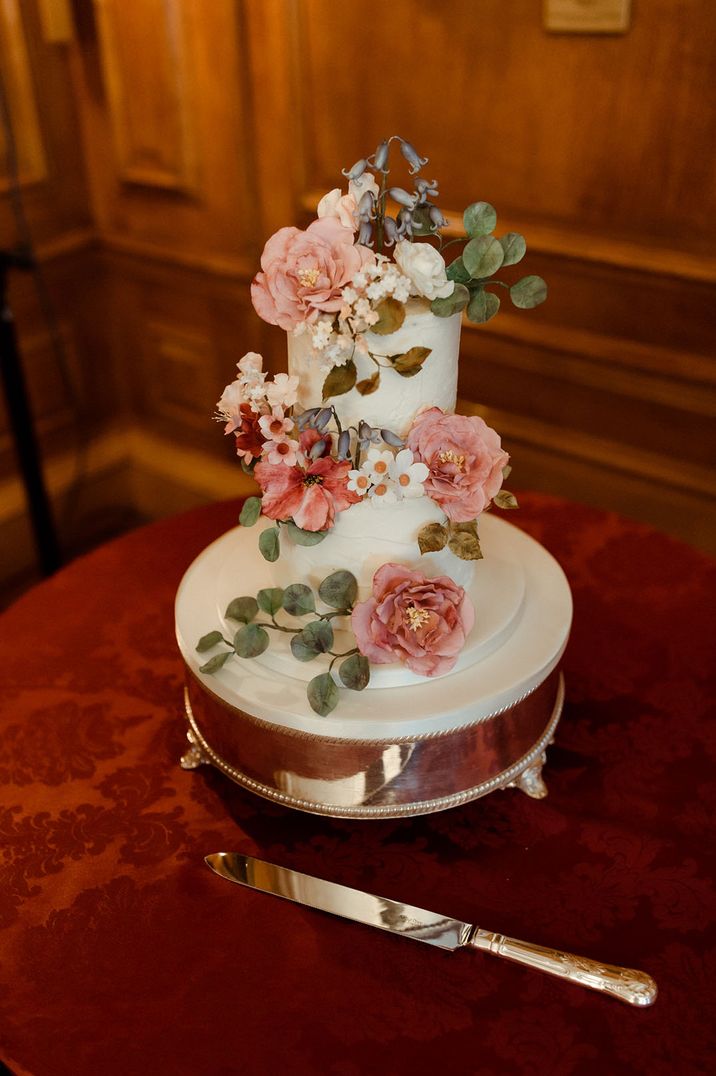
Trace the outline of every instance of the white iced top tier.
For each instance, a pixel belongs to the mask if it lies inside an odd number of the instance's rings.
[[[269,568],[275,586],[285,587],[292,583],[301,582],[316,588],[326,576],[337,570],[350,570],[357,579],[361,601],[371,593],[373,575],[381,565],[391,562],[399,563],[420,571],[428,577],[446,575],[468,590],[473,577],[474,562],[459,559],[446,547],[441,551],[420,555],[417,536],[422,527],[433,522],[444,523],[446,517],[438,505],[426,496],[376,508],[371,501],[365,500],[338,514],[334,526],[319,544],[307,547],[295,544],[285,528],[281,528],[281,555]]]
[[[391,369],[381,369],[380,385],[374,393],[364,397],[354,389],[324,402],[335,407],[343,427],[356,426],[361,419],[378,428],[387,428],[402,436],[407,432],[417,411],[424,406],[436,406],[448,412],[454,412],[456,402],[461,316],[457,314],[447,318],[438,318],[431,313],[427,299],[410,299],[406,305],[406,316],[403,324],[396,332],[386,335],[364,334],[369,351],[378,357],[403,354],[415,347],[427,347],[431,352],[416,375],[406,378]],[[305,332],[297,336],[288,333],[288,357],[289,373],[299,377],[297,411],[304,410],[322,403],[322,388],[326,375],[321,369],[322,356],[312,348],[310,333]],[[354,358],[359,380],[370,377],[377,369],[369,357],[356,351]]]

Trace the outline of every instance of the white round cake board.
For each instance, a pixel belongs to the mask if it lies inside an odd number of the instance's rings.
[[[209,691],[227,703],[265,721],[320,736],[355,739],[378,739],[445,731],[486,718],[513,704],[540,684],[558,663],[568,638],[572,614],[571,590],[560,566],[544,548],[518,528],[491,514],[481,517],[479,528],[484,559],[476,564],[475,578],[469,592],[476,611],[476,624],[454,670],[437,678],[418,677],[401,665],[371,666],[371,685],[361,693],[342,688],[339,706],[325,718],[313,712],[306,698],[306,682],[329,666],[326,656],[307,663],[299,662],[290,655],[289,635],[269,629],[271,646],[255,660],[232,657],[215,675],[200,674],[199,667],[225,646],[198,655],[195,648],[200,637],[219,628],[230,639],[239,626],[223,617],[230,600],[272,586],[268,567],[257,548],[258,529],[236,527],[204,550],[188,569],[179,587],[176,602],[176,630],[178,643],[186,664]],[[336,632],[335,650],[343,651],[353,645],[350,634]],[[311,618],[288,619],[284,622],[297,625]]]

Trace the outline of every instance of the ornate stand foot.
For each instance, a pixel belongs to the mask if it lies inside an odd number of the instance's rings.
[[[547,796],[548,790],[542,777],[542,768],[546,761],[546,753],[542,752],[535,761],[524,770],[513,782],[513,786],[518,788],[532,798],[540,799]]]
[[[210,760],[205,754],[197,742],[191,729],[187,731],[187,738],[191,746],[187,752],[180,758],[180,764],[183,769],[188,770],[192,770],[197,768],[203,764],[209,764]]]

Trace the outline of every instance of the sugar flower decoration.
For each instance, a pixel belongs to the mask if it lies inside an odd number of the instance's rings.
[[[454,666],[475,620],[474,608],[464,589],[447,576],[441,576],[431,579],[403,565],[388,563],[379,568],[374,576],[371,596],[354,607],[351,624],[360,652],[372,662],[378,664],[402,662],[415,672],[427,676],[436,676],[450,671]]]
[[[425,493],[439,505],[452,522],[468,522],[484,511],[500,489],[509,456],[502,448],[499,435],[478,416],[464,416],[444,413],[441,409],[434,407],[418,414],[408,436],[407,443],[415,458],[428,466],[429,474],[425,481]]]

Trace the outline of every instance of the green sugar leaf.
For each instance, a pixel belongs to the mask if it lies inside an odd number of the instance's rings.
[[[500,490],[493,499],[495,505],[503,509],[513,509],[518,508],[518,503],[516,497],[510,492],[506,490]]]
[[[261,590],[257,594],[257,599],[259,607],[261,610],[272,616],[282,608],[284,593],[283,588],[266,588]]]
[[[335,709],[339,701],[340,695],[337,686],[329,673],[324,673],[313,678],[307,686],[307,695],[309,703],[314,711],[321,716],[326,716]]]
[[[544,302],[547,297],[547,285],[541,277],[535,275],[524,277],[510,288],[510,296],[514,305],[522,309],[531,309]]]
[[[322,397],[324,401],[329,398],[345,394],[353,388],[356,382],[357,372],[354,360],[350,359],[342,366],[334,366],[328,374],[323,384],[322,393]]]
[[[242,526],[249,527],[255,524],[261,512],[261,498],[253,495],[246,500],[242,508],[239,518],[239,522]]]
[[[228,619],[236,620],[244,623],[248,623],[254,619],[258,612],[258,604],[255,598],[251,596],[244,596],[232,600],[227,608],[225,615]]]
[[[467,287],[462,283],[455,283],[454,289],[452,294],[444,298],[437,298],[432,301],[431,306],[431,310],[434,315],[440,317],[449,317],[463,310],[467,305],[470,298],[470,293]]]
[[[431,353],[431,348],[417,346],[412,348],[407,352],[399,355],[387,356],[392,364],[395,371],[403,376],[411,376],[420,371],[425,360]]]
[[[292,540],[298,545],[307,547],[319,544],[326,536],[329,531],[308,531],[300,528],[290,519],[286,525],[288,533]]]
[[[472,279],[483,279],[491,277],[503,264],[504,254],[503,249],[498,240],[491,236],[483,235],[470,240],[463,252],[463,260],[465,267],[470,273]]]
[[[424,526],[418,534],[418,542],[421,554],[442,550],[448,541],[448,533],[445,527],[436,522]]]
[[[221,632],[215,630],[203,636],[196,645],[196,650],[201,653],[210,649],[222,640],[222,636]]]
[[[269,636],[265,629],[257,624],[249,624],[243,626],[236,634],[234,640],[234,648],[238,656],[245,658],[254,658],[264,652],[269,645]]]
[[[479,287],[474,292],[467,307],[467,317],[471,322],[479,324],[487,322],[496,315],[500,307],[500,300],[498,296],[491,292],[486,291],[483,287]]]
[[[319,586],[319,596],[324,603],[334,609],[347,609],[351,607],[357,598],[357,582],[354,575],[346,570],[339,570],[326,577]]]
[[[294,657],[300,661],[309,661],[320,655],[328,652],[333,645],[333,628],[328,620],[318,620],[310,623],[300,632],[292,637],[290,645]]]
[[[485,201],[479,201],[468,206],[463,214],[464,227],[468,235],[472,237],[479,237],[488,236],[495,228],[497,220],[497,215],[494,207]]]
[[[363,396],[369,395],[376,391],[380,383],[380,371],[376,371],[367,378],[357,382],[355,386],[356,390]]]
[[[295,616],[301,616],[315,612],[315,601],[313,592],[307,585],[298,583],[289,585],[285,590],[283,597],[283,607],[288,614]]]
[[[233,651],[226,651],[212,657],[205,664],[201,666],[199,671],[206,674],[212,674],[220,669],[233,654]]]
[[[269,527],[260,534],[259,541],[259,549],[264,559],[270,562],[274,562],[278,559],[280,552],[279,532],[278,527]]]
[[[472,278],[466,269],[462,257],[458,256],[446,269],[446,274],[448,279],[457,283],[465,284]]]
[[[526,252],[526,242],[522,234],[511,232],[499,238],[499,242],[502,247],[504,254],[503,266],[508,266],[518,263],[524,256]]]
[[[450,525],[448,547],[455,555],[464,560],[476,560],[483,559],[477,531],[477,525],[475,520],[463,523],[454,523]]]
[[[405,319],[405,306],[393,297],[384,298],[374,309],[380,319],[370,327],[370,332],[380,335],[389,335],[401,327]]]
[[[348,656],[341,664],[339,668],[339,675],[342,682],[347,688],[354,690],[361,691],[368,685],[370,678],[370,665],[368,659],[360,653]]]

